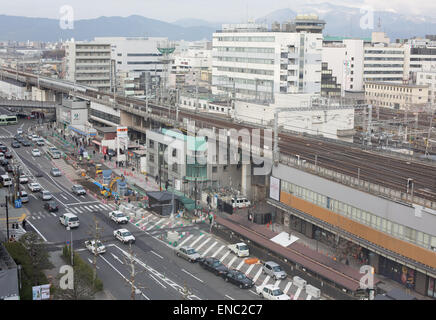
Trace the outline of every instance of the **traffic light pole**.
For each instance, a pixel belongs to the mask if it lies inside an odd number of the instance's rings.
[[[10,238],[9,237],[9,224],[8,207],[8,197],[6,194],[5,198],[5,202],[6,214],[6,220],[7,236],[7,240],[8,242]]]

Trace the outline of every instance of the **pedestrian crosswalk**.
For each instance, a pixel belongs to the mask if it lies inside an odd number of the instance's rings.
[[[111,204],[106,204],[95,202],[95,204],[91,204],[87,203],[86,205],[79,203],[71,205],[66,206],[66,209],[60,208],[62,214],[64,211],[73,213],[77,215],[96,212],[107,211],[115,210],[115,206]],[[56,217],[58,217],[59,213],[50,212],[43,210],[38,211],[34,211],[29,215],[29,219],[34,220],[38,220]]]

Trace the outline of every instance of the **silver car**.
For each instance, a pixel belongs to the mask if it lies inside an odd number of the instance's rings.
[[[58,177],[62,175],[61,171],[57,168],[52,168],[50,172],[53,177]]]
[[[42,190],[40,194],[40,198],[45,201],[51,200],[53,197],[50,191],[46,190]]]
[[[199,253],[196,252],[194,248],[183,246],[185,247],[181,247],[176,251],[176,255],[185,259],[191,262],[196,262],[201,257]]]
[[[263,266],[263,273],[264,273],[276,279],[276,280],[285,279],[287,276],[286,272],[276,263],[272,261],[267,261],[269,262],[265,262]]]

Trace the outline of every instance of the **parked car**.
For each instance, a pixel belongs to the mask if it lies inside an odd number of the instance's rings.
[[[45,201],[50,200],[54,197],[53,196],[50,191],[46,190],[42,190],[40,194],[40,198]]]
[[[50,212],[58,211],[59,208],[58,207],[57,203],[54,201],[49,201],[45,203],[44,204],[44,208]]]
[[[28,195],[26,191],[22,190],[21,192],[20,190],[20,198],[22,202],[22,203],[26,203],[30,200],[29,199]]]
[[[8,163],[5,167],[5,170],[8,172],[13,172],[13,167],[9,164]]]
[[[5,157],[3,152],[0,152],[0,161],[5,159]]]
[[[267,261],[269,262],[265,262],[263,266],[263,273],[268,275],[277,280],[284,279],[288,276],[287,275],[285,271],[276,263],[272,261]]]
[[[13,158],[13,154],[9,151],[6,151],[4,154],[6,159],[8,159]]]
[[[72,193],[76,194],[77,195],[84,195],[86,194],[86,190],[82,187],[84,186],[78,185],[73,185],[71,189]]]
[[[222,275],[228,272],[228,268],[220,262],[220,260],[216,258],[210,257],[205,257],[207,258],[202,258],[198,259],[198,261],[200,265],[201,266],[207,270],[212,272],[216,275]]]
[[[23,131],[22,128],[18,128],[17,130],[17,134],[21,135],[22,133],[23,135]]]
[[[14,140],[11,144],[11,147],[16,148],[20,148],[21,146],[19,142],[15,141]]]
[[[254,281],[250,278],[246,276],[243,272],[233,269],[226,272],[228,273],[222,274],[222,276],[226,282],[229,282],[234,284],[238,286],[242,289],[245,288],[250,288],[254,286]]]
[[[60,223],[66,227],[74,228],[79,227],[80,223],[79,218],[75,215],[71,213],[65,213],[59,217]]]
[[[21,174],[19,178],[19,183],[21,184],[25,184],[29,182],[29,181],[28,177],[23,174]]]
[[[40,138],[40,137],[36,135],[32,135],[32,141],[35,142]]]
[[[33,149],[32,152],[32,156],[36,157],[40,157],[41,155],[40,150],[38,149]]]
[[[62,175],[61,171],[57,168],[53,168],[50,170],[50,174],[54,177],[58,177]]]
[[[1,161],[0,159],[0,164],[3,166],[5,166],[9,164],[9,161],[6,159],[2,159]]]
[[[127,224],[128,222],[128,218],[120,211],[113,211],[109,213],[109,215],[110,219],[114,221],[119,224]]]
[[[44,146],[45,144],[44,140],[42,139],[38,139],[36,142],[37,145],[40,146]]]
[[[39,183],[30,183],[28,186],[29,190],[32,192],[37,192],[41,191],[41,187]]]
[[[135,238],[127,229],[118,229],[113,232],[114,237],[120,241],[126,244],[129,243],[134,243],[136,239]]]
[[[181,257],[191,262],[196,262],[201,258],[200,254],[196,252],[194,248],[184,246],[175,251],[177,256]]]
[[[4,153],[8,151],[8,149],[5,145],[1,144],[0,145],[0,152],[3,152]]]
[[[31,143],[29,141],[23,140],[22,140],[21,144],[26,147],[31,146]]]
[[[27,136],[28,140],[32,140],[33,139],[33,135],[32,134],[28,134]]]
[[[267,285],[263,286],[260,286],[256,287],[256,291],[258,295],[266,299],[271,300],[291,300],[290,296],[286,295],[279,287],[272,285]]]

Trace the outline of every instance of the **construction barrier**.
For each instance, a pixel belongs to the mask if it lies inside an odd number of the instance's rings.
[[[259,263],[259,259],[255,258],[248,258],[244,260],[245,263],[251,265],[251,264],[255,264]]]

